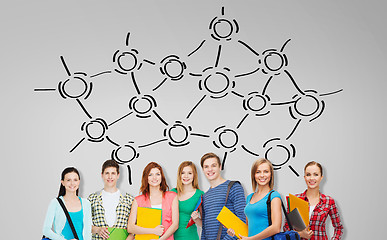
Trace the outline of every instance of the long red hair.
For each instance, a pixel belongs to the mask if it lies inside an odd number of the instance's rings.
[[[144,169],[143,171],[141,185],[140,189],[140,193],[144,195],[149,197],[149,189],[148,176],[150,172],[153,168],[157,168],[160,172],[161,174],[161,178],[160,189],[163,193],[163,197],[164,195],[164,193],[169,190],[169,187],[166,182],[166,179],[161,166],[158,163],[154,162],[150,162]]]

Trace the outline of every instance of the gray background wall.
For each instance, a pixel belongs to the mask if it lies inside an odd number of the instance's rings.
[[[118,49],[122,52],[133,48],[139,50],[138,59],[152,61],[155,65],[145,62],[134,77],[142,94],[149,93],[157,102],[157,113],[170,127],[177,119],[192,127],[192,132],[203,134],[210,137],[190,136],[187,146],[173,147],[165,141],[138,149],[139,157],[121,167],[120,188],[137,196],[143,167],[150,161],[157,161],[164,167],[170,187],[175,187],[177,167],[182,160],[192,160],[199,166],[200,155],[211,150],[222,156],[225,151],[214,146],[211,140],[221,131],[213,132],[217,127],[224,126],[234,129],[246,113],[242,107],[242,99],[232,93],[221,99],[211,99],[208,95],[187,120],[186,115],[207,92],[198,89],[199,77],[191,76],[189,72],[200,73],[206,67],[214,66],[219,43],[211,37],[210,21],[216,17],[220,20],[222,6],[226,17],[239,23],[239,32],[223,44],[218,66],[231,68],[230,77],[256,69],[258,57],[237,40],[242,41],[261,55],[267,49],[279,49],[289,39],[284,51],[289,62],[286,68],[302,91],[310,89],[322,94],[344,89],[338,93],[318,98],[325,103],[324,112],[315,120],[309,123],[305,117],[290,138],[285,140],[297,122],[289,113],[289,105],[270,106],[271,113],[262,117],[249,116],[237,130],[238,140],[235,151],[228,153],[223,176],[228,179],[239,179],[243,184],[247,195],[251,190],[249,172],[251,164],[257,157],[243,150],[242,146],[263,156],[265,151],[261,149],[264,142],[272,138],[280,137],[282,146],[295,146],[296,154],[276,172],[276,188],[283,196],[304,191],[303,166],[310,160],[321,162],[326,171],[321,191],[337,199],[345,230],[344,239],[360,239],[372,236],[381,238],[386,211],[383,207],[385,187],[384,171],[386,166],[384,153],[386,109],[386,33],[384,11],[387,5],[382,1],[168,1],[64,1],[37,1],[11,2],[4,4],[0,11],[1,41],[1,85],[2,167],[1,219],[4,238],[39,238],[48,202],[57,195],[61,171],[68,166],[76,166],[82,174],[81,196],[85,196],[101,188],[100,167],[117,147],[106,140],[96,143],[85,140],[70,153],[79,141],[87,135],[81,129],[81,124],[90,120],[75,99],[63,99],[58,90],[58,83],[67,79],[68,75],[60,57],[62,56],[70,73],[83,72],[88,73],[87,81],[94,83],[90,98],[79,100],[93,118],[101,118],[110,123],[129,113],[128,102],[137,93],[129,75],[114,73],[113,55]],[[105,136],[122,145],[131,141],[139,147],[163,139],[163,130],[168,127],[156,117],[141,119],[131,115],[110,126]],[[176,55],[186,62],[187,68],[182,79],[178,81],[167,81],[156,91],[151,90],[164,79],[158,69],[161,59],[172,54]],[[289,78],[283,72],[273,78],[266,92],[274,102],[283,103],[297,93]],[[270,76],[261,72],[234,79],[236,84],[233,90],[244,96],[253,91],[261,91]],[[280,147],[271,151],[269,155],[274,162],[281,164],[287,153]],[[317,107],[314,101],[306,101],[299,104],[300,111],[311,112]],[[233,134],[227,132],[222,135],[223,144],[234,144]],[[131,158],[131,147],[118,152],[121,158]],[[176,126],[173,133],[175,138],[184,138],[184,132]],[[200,172],[201,188],[206,191],[210,187]],[[67,92],[78,91],[80,85],[66,85]],[[132,169],[132,186],[128,182],[127,165]],[[89,127],[90,133],[99,134],[98,124]],[[222,89],[214,79],[208,84],[215,89]],[[187,57],[204,40],[204,44],[194,55]],[[125,38],[130,31],[129,47],[125,47]],[[219,35],[228,27],[219,23]],[[271,58],[271,64],[278,65],[278,59]],[[94,77],[89,77],[105,71],[113,71]],[[179,70],[172,63],[171,72]],[[297,177],[289,165],[302,176]],[[49,88],[56,91],[38,91]]]

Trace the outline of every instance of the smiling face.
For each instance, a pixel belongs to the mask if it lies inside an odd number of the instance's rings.
[[[312,189],[319,188],[320,183],[323,178],[320,168],[316,165],[310,165],[305,169],[305,173],[304,178],[307,185],[309,189]]]
[[[105,188],[109,188],[116,187],[117,181],[119,178],[119,173],[117,173],[117,169],[114,167],[106,167],[101,175],[102,179],[103,179]]]
[[[215,158],[207,158],[203,163],[203,171],[208,181],[212,181],[217,180],[221,177],[220,173],[221,169],[221,167],[219,164],[217,159]]]
[[[159,169],[157,168],[152,168],[149,173],[148,176],[148,182],[149,186],[155,187],[160,186],[162,177],[161,178],[161,173]]]
[[[269,185],[271,178],[271,172],[269,164],[265,162],[265,163],[260,164],[257,168],[256,172],[255,173],[255,180],[257,184],[259,187],[267,185]]]
[[[61,180],[61,184],[65,187],[66,193],[68,193],[72,192],[76,193],[79,187],[80,181],[78,174],[74,172],[70,172],[66,174],[65,173],[64,180]]]
[[[192,184],[192,183],[194,179],[194,174],[191,166],[187,166],[185,167],[184,167],[181,173],[181,180],[183,185],[187,185]]]

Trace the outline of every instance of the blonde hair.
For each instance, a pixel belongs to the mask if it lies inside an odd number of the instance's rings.
[[[178,169],[177,178],[177,183],[176,188],[178,193],[181,193],[183,190],[183,184],[181,180],[181,177],[183,169],[188,166],[191,167],[193,174],[193,180],[192,184],[193,188],[198,189],[199,189],[198,180],[198,176],[196,167],[194,163],[190,161],[185,161],[181,163]]]
[[[271,190],[273,189],[274,185],[274,171],[272,163],[269,160],[263,158],[256,160],[253,164],[251,170],[251,176],[252,188],[254,192],[257,190],[258,185],[255,179],[255,174],[258,168],[261,164],[266,163],[269,165],[271,176],[271,178],[269,182],[269,186]]]

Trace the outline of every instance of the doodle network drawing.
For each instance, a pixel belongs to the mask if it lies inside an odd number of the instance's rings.
[[[169,55],[158,61],[140,57],[140,51],[130,44],[130,32],[126,35],[124,47],[115,51],[112,55],[113,69],[101,71],[93,74],[82,72],[72,72],[67,63],[64,56],[59,56],[66,74],[65,79],[58,82],[56,88],[35,88],[34,92],[57,92],[62,99],[76,101],[86,116],[88,120],[80,124],[80,129],[84,136],[69,149],[69,153],[76,151],[78,147],[88,141],[92,143],[106,141],[112,145],[111,158],[128,168],[129,184],[132,184],[130,163],[139,158],[142,151],[146,151],[156,144],[167,144],[170,149],[187,146],[193,138],[201,138],[205,141],[209,141],[217,150],[222,152],[222,170],[227,166],[226,161],[228,156],[238,149],[254,156],[260,156],[270,159],[271,152],[276,151],[284,152],[282,159],[271,160],[276,171],[286,166],[298,177],[298,173],[292,166],[290,161],[296,157],[296,148],[290,140],[301,124],[312,122],[321,116],[325,108],[324,97],[341,92],[342,89],[326,93],[320,93],[316,90],[310,89],[304,90],[300,87],[287,69],[289,63],[285,48],[290,44],[290,39],[285,40],[282,46],[258,52],[243,41],[237,38],[240,27],[236,20],[226,16],[224,7],[222,7],[219,16],[214,17],[209,24],[209,37],[200,42],[197,47],[185,56]],[[103,118],[92,116],[83,103],[93,93],[94,79],[114,74],[129,76],[128,84],[134,88],[136,94],[129,97],[128,110],[119,118],[109,123]],[[187,112],[182,114],[181,118],[169,123],[157,110],[159,103],[152,94],[164,87],[165,82],[184,81],[188,76],[197,80],[197,89],[203,96],[192,106],[187,106]],[[236,98],[244,112],[239,122],[232,126],[221,125],[216,127],[211,133],[196,132],[194,126],[185,124],[195,113],[198,108],[210,101],[219,101],[230,97]],[[249,118],[262,118],[270,115],[272,109],[281,106],[286,106],[289,115],[294,121],[294,126],[281,136],[274,136],[268,139],[259,147],[241,141],[238,131],[244,126],[244,122]],[[159,137],[149,142],[138,143],[134,138],[123,143],[115,141],[114,136],[110,135],[109,131],[117,122],[132,118],[157,118],[165,128],[154,134]],[[231,66],[226,66],[220,63],[223,50],[228,43],[233,43],[248,50],[256,59],[255,67],[249,71],[245,72],[235,73]],[[215,43],[217,47],[212,66],[203,66],[200,72],[187,72],[187,66],[191,57],[198,53],[209,42]],[[285,101],[277,101],[270,95],[270,84],[280,75],[285,76],[294,88],[296,93],[289,99]],[[145,64],[158,69],[160,77],[160,82],[148,90],[144,90],[139,87],[137,76]],[[256,74],[262,74],[267,79],[262,89],[256,89],[246,94],[238,93],[238,81],[244,78]],[[313,107],[304,108],[305,104]]]

